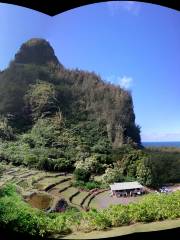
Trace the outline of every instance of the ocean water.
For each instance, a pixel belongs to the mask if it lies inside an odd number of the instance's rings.
[[[142,145],[145,147],[176,147],[180,148],[180,140],[179,142],[175,141],[173,142],[142,142]]]

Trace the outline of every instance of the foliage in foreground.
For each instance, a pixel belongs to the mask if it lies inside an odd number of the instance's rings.
[[[1,227],[15,231],[32,235],[39,236],[45,236],[49,234],[56,233],[68,233],[70,230],[66,221],[68,220],[68,212],[65,217],[63,214],[59,215],[54,214],[47,214],[44,212],[37,209],[31,207],[26,203],[22,199],[16,191],[15,185],[7,185],[0,190],[0,223]]]
[[[88,212],[79,212],[74,210],[70,210],[64,213],[46,213],[40,210],[34,209],[24,202],[17,192],[15,186],[11,185],[7,185],[0,190],[0,225],[5,228],[20,232],[27,233],[31,235],[45,236],[55,234],[67,234],[71,231],[76,230],[86,231],[99,230],[104,230],[111,227],[116,227],[124,225],[127,225],[138,222],[150,222],[168,219],[173,219],[180,218],[180,191],[177,191],[170,194],[150,194],[146,196],[138,203],[132,203],[128,205],[114,205],[106,209],[98,210],[93,209]]]
[[[138,203],[132,203],[128,205],[113,205],[106,209],[100,210],[96,210],[94,209],[90,211],[83,214],[80,227],[79,228],[84,231],[103,230],[107,229],[111,227],[119,227],[119,226],[132,224],[138,222],[149,223],[147,222],[159,221],[167,219],[175,219],[180,217],[180,191],[177,191],[168,195],[162,194],[156,195],[158,194],[150,194],[146,196]]]

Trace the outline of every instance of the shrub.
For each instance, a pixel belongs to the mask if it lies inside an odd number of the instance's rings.
[[[8,120],[8,119],[2,116],[0,116],[0,138],[2,138],[4,140],[11,140],[15,139],[15,137],[12,127],[9,125]]]
[[[81,181],[88,182],[90,178],[91,173],[88,171],[84,169],[79,168],[75,170],[74,173],[75,178],[77,181]]]
[[[38,169],[43,170],[49,171],[53,169],[52,165],[52,161],[50,159],[49,160],[47,156],[41,156],[39,160],[38,165],[37,164]]]
[[[10,197],[8,196],[14,196],[16,193],[16,186],[12,184],[5,184],[7,185],[2,188],[0,188],[0,198],[6,196]]]
[[[75,180],[77,181],[73,182],[73,186],[75,187],[84,188],[85,184],[85,182],[80,180]]]
[[[74,187],[78,187],[82,189],[89,190],[97,188],[101,188],[102,186],[102,184],[98,182],[94,181],[85,182],[83,181],[75,181],[73,184]]]
[[[97,211],[97,210],[87,212],[83,215],[82,222],[82,227],[81,225],[82,230],[87,231],[98,230],[107,228],[109,226],[115,227],[123,225],[126,225],[130,223],[141,222],[150,222],[168,219],[174,219],[180,217],[180,191],[178,191],[167,195],[163,194],[150,194],[144,197],[140,202],[136,203],[132,203],[128,205],[117,205],[111,206],[106,209]]]
[[[35,167],[37,167],[39,159],[37,155],[36,154],[35,155],[33,151],[30,151],[25,153],[24,154],[23,164],[26,166]]]
[[[120,182],[124,180],[124,176],[122,174],[121,169],[113,168],[107,168],[105,172],[106,173],[102,175],[102,181],[105,183]]]
[[[111,153],[111,145],[109,141],[107,140],[109,139],[104,140],[106,139],[100,139],[97,143],[97,144],[92,147],[92,151],[96,153],[108,154]]]
[[[115,206],[110,206],[105,212],[106,217],[111,221],[111,225],[115,227],[122,226],[120,225],[125,225],[129,224],[131,220],[130,218],[129,211],[129,207],[124,205],[113,205]]]
[[[99,155],[97,154],[93,154],[95,155],[92,155],[88,157],[83,160],[79,161],[76,162],[76,169],[80,168],[86,170],[84,171],[88,171],[92,173],[98,173],[102,171],[103,167],[103,166],[100,162]]]
[[[65,158],[57,158],[59,159],[54,159],[53,162],[53,166],[54,164],[53,170],[58,171],[63,171],[70,170],[72,167],[72,162],[69,160]]]
[[[110,227],[111,227],[111,223],[109,219],[107,217],[103,212],[104,211],[98,211],[94,209],[93,209],[88,212],[83,212],[81,224],[80,229],[84,231],[102,230],[106,229]]]
[[[1,176],[2,175],[4,170],[4,167],[1,163],[0,166],[0,178]]]
[[[57,108],[57,104],[56,93],[54,87],[54,85],[46,82],[44,81],[37,81],[37,83],[30,86],[30,87],[27,94],[25,95],[25,99],[28,105],[31,107],[31,111],[34,119],[38,119],[37,118],[45,115],[50,112],[52,114]]]
[[[93,181],[89,182],[88,181],[85,185],[85,188],[89,190],[97,188],[100,188],[101,184],[97,182]]]

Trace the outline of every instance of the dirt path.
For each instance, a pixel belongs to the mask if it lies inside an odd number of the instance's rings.
[[[92,206],[94,202],[95,206],[102,208],[106,208],[111,205],[118,204],[127,204],[132,202],[136,202],[142,197],[119,197],[119,198],[115,196],[110,196],[110,191],[106,191],[106,192],[101,193],[96,196],[92,201]]]

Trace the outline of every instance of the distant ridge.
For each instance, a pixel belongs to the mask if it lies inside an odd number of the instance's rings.
[[[180,141],[167,141],[165,142],[142,142],[142,145],[145,147],[176,147],[180,148]]]

